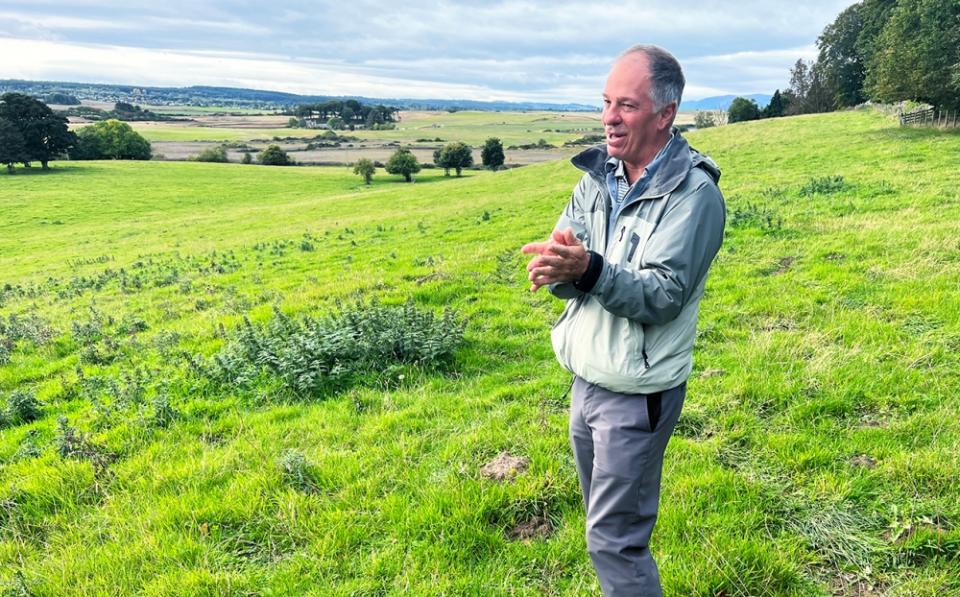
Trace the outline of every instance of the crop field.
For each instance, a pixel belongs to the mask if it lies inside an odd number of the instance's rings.
[[[345,168],[290,168],[174,162],[54,162],[52,171],[0,176],[0,594],[287,595],[599,595],[586,552],[583,509],[566,433],[569,377],[554,360],[548,333],[563,304],[543,292],[530,294],[519,246],[547,236],[580,174],[566,161],[554,161],[501,172],[468,172],[460,179],[425,170],[409,185],[379,169],[370,187]],[[721,164],[728,211],[726,239],[707,283],[687,401],[666,455],[660,516],[652,543],[667,596],[960,595],[960,170],[960,134],[897,127],[895,119],[867,110],[730,125],[689,134],[691,143]],[[483,117],[458,129],[482,137],[518,135],[511,124],[486,128]]]

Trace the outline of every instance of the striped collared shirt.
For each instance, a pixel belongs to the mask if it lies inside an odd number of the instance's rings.
[[[637,180],[630,184],[627,178],[625,166],[622,160],[612,156],[606,161],[607,183],[612,202],[610,216],[608,220],[608,239],[612,237],[617,217],[628,196],[633,197],[640,195],[645,189],[650,178],[660,164],[675,136],[671,131],[671,137],[646,167]]]

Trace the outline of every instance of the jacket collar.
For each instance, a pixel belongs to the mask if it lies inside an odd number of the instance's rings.
[[[674,191],[684,180],[692,167],[700,167],[708,173],[715,182],[719,181],[720,171],[716,164],[708,157],[691,148],[678,129],[673,128],[674,137],[667,147],[661,162],[655,170],[643,193],[639,198],[661,197]],[[588,173],[596,179],[603,181],[606,175],[605,164],[609,158],[606,145],[602,144],[588,149],[571,158],[571,163],[579,169]]]

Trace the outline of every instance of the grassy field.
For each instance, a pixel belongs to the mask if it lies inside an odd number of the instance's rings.
[[[547,235],[579,174],[565,161],[449,179],[431,172],[410,186],[379,171],[369,188],[346,169],[275,168],[229,164],[88,162],[54,164],[53,172],[0,177],[0,585],[11,594],[314,594],[318,595],[449,594],[589,595],[599,593],[585,551],[582,507],[566,436],[567,376],[554,361],[547,334],[562,305],[544,293],[528,294],[519,246]],[[666,456],[661,511],[653,543],[667,595],[960,595],[960,218],[960,135],[900,128],[889,116],[859,111],[740,124],[690,134],[691,142],[721,164],[728,207],[727,235],[703,300],[695,366],[682,419]],[[390,364],[312,392],[290,391],[300,380],[259,373],[224,384],[217,371],[249,371],[236,348],[295,335],[283,317],[321,317],[359,302],[374,310],[405,304],[435,315],[450,307],[466,326],[462,344],[445,363]],[[502,482],[486,478],[480,468],[504,451],[530,463]],[[308,351],[336,338],[328,334],[296,346]]]

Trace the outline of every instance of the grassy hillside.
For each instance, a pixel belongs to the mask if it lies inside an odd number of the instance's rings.
[[[594,594],[598,591],[585,551],[582,507],[566,436],[567,376],[553,360],[547,330],[562,306],[544,293],[528,294],[519,246],[547,235],[579,174],[563,161],[453,180],[430,174],[407,186],[380,172],[368,188],[345,169],[271,168],[223,163],[56,163],[54,172],[0,177],[0,583],[14,594]],[[960,180],[958,135],[898,128],[893,120],[868,111],[735,124],[689,136],[721,165],[728,208],[727,235],[703,300],[695,366],[681,422],[666,456],[661,513],[653,544],[668,595],[960,595],[960,400]],[[251,339],[243,317],[259,325],[287,316],[322,316],[357,303],[384,309],[407,302],[435,314],[450,306],[466,324],[464,343],[445,365],[392,365],[348,379],[331,390],[294,394],[280,378],[257,374],[241,383],[219,383],[208,374],[215,355],[228,362],[238,354],[223,349]],[[486,478],[480,468],[504,451],[530,461],[504,482]]]

